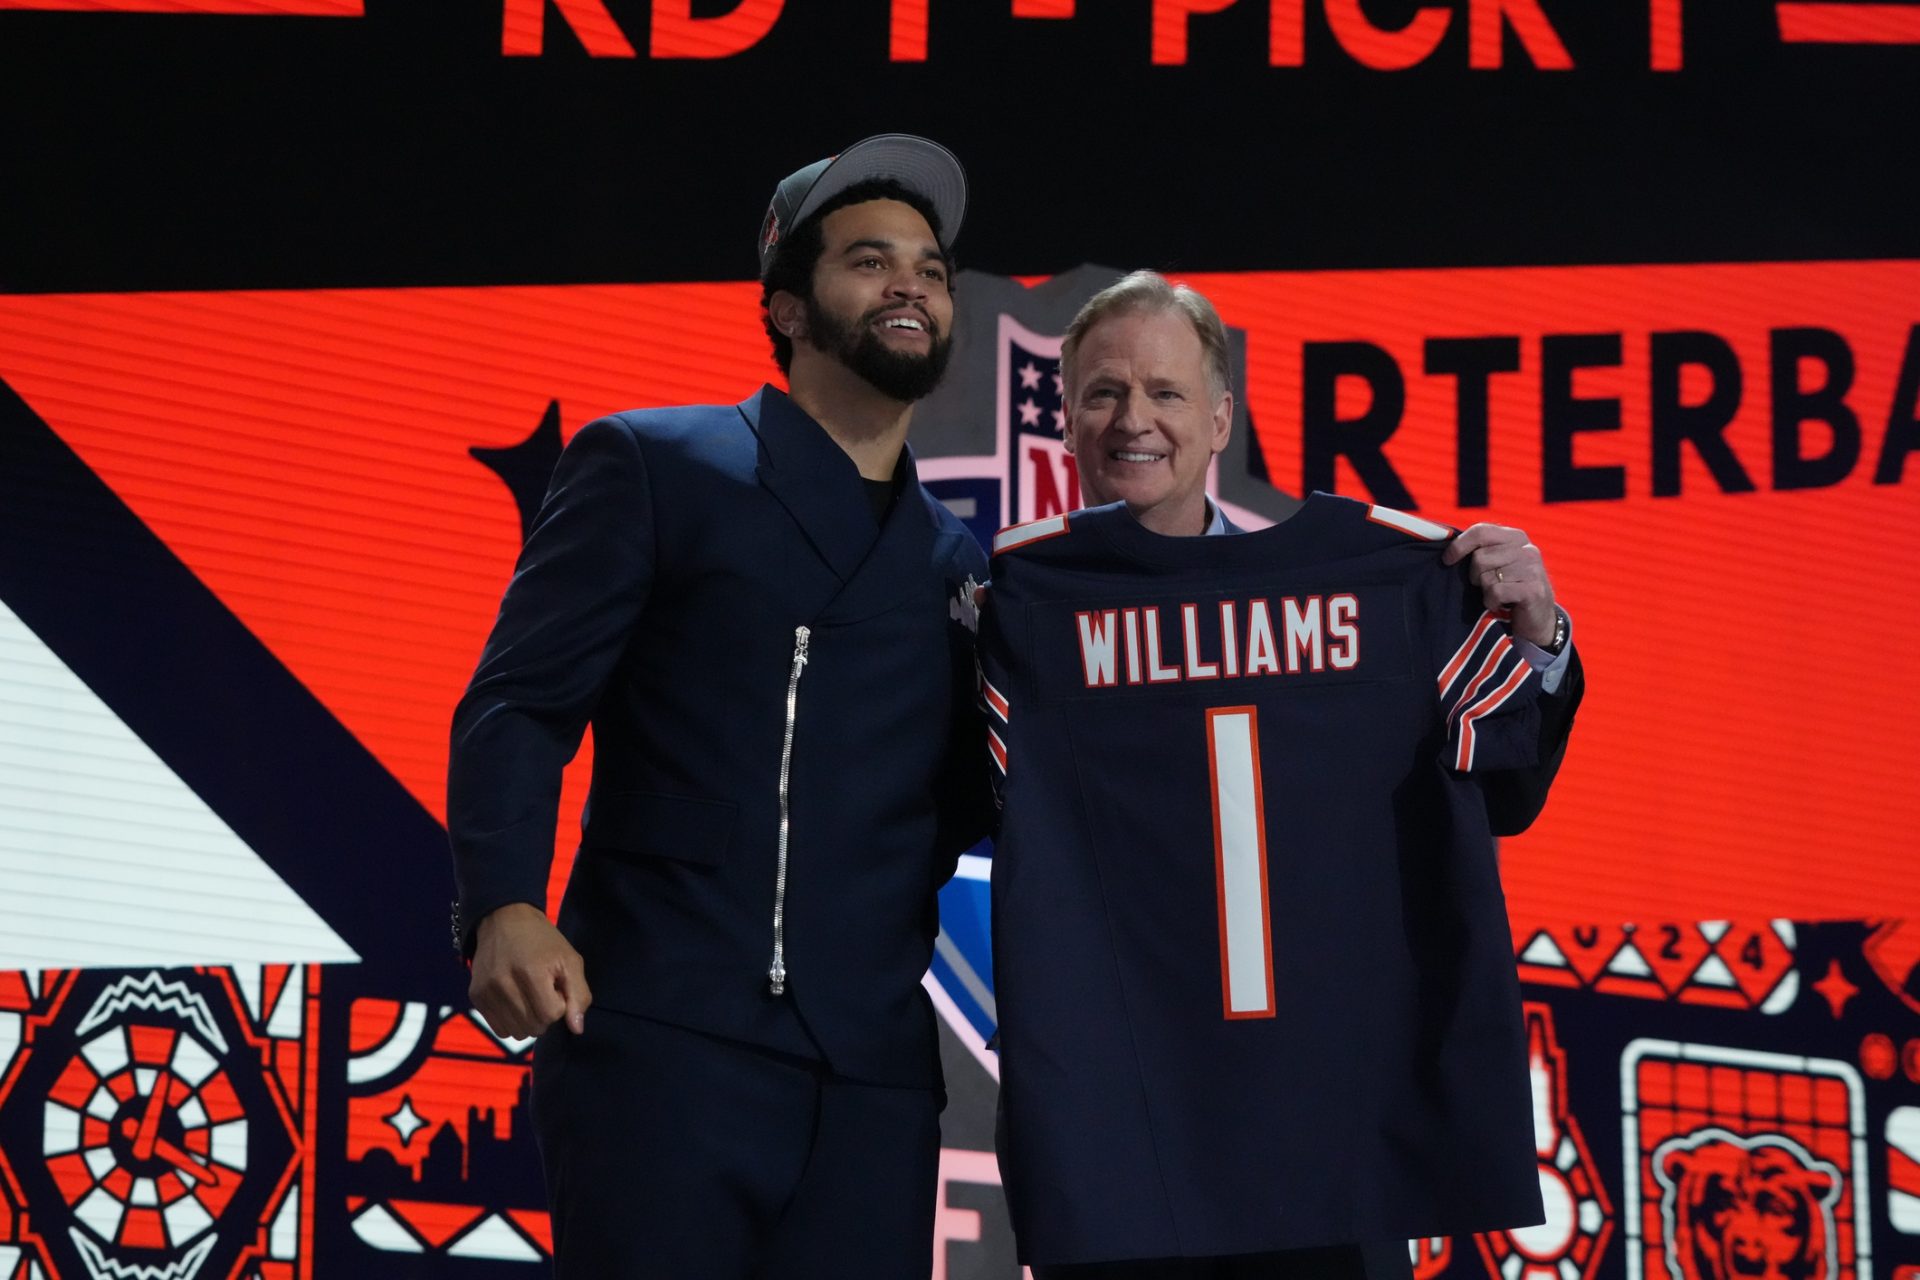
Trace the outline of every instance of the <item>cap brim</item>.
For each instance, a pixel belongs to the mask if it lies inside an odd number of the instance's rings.
[[[878,179],[892,179],[927,198],[938,216],[943,247],[950,245],[957,235],[966,210],[967,180],[959,161],[948,149],[930,140],[907,134],[882,134],[860,140],[837,155],[807,193],[792,218],[792,226],[801,224],[826,202],[858,183]]]

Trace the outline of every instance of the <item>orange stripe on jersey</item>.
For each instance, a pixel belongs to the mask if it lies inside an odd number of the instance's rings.
[[[1481,617],[1470,634],[1451,658],[1437,679],[1437,696],[1444,698],[1447,692],[1490,627],[1500,620],[1493,611],[1486,611]]]
[[[995,535],[992,552],[997,555],[1024,545],[1064,534],[1068,531],[1068,513],[1062,513],[1049,517],[1008,526]]]
[[[1495,710],[1515,693],[1532,673],[1532,667],[1523,661],[1504,683],[1462,716],[1459,731],[1459,743],[1456,758],[1456,770],[1465,771],[1472,769],[1475,745],[1475,722]]]
[[[1431,521],[1391,508],[1371,504],[1366,518],[1371,522],[1395,529],[1414,537],[1430,541],[1443,541],[1455,535],[1457,531],[1450,526]]]
[[[1229,1020],[1274,1018],[1278,1015],[1274,991],[1268,846],[1260,761],[1257,706],[1207,708],[1206,717],[1222,987],[1223,1017]],[[1229,748],[1229,768],[1223,772],[1221,758],[1223,739]],[[1238,744],[1233,739],[1235,721],[1245,722]],[[1253,965],[1252,945],[1259,944],[1258,963]],[[1227,813],[1234,815],[1230,826],[1222,821]],[[1257,919],[1257,938],[1248,934]]]
[[[1009,705],[1005,697],[983,675],[982,680],[983,694],[988,708],[992,711],[1005,723],[1009,718]]]
[[[1457,718],[1467,709],[1483,686],[1495,675],[1513,649],[1512,641],[1503,633],[1493,644],[1481,666],[1449,709],[1449,720]],[[1523,659],[1522,666],[1526,666]]]

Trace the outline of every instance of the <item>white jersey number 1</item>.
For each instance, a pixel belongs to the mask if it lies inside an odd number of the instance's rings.
[[[1265,824],[1260,767],[1257,708],[1243,706],[1211,708],[1206,711],[1218,906],[1224,1017],[1231,1019],[1275,1017]]]

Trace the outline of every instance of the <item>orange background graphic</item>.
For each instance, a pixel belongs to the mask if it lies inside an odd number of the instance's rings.
[[[1462,525],[1485,518],[1525,528],[1542,549],[1593,681],[1562,776],[1538,825],[1503,848],[1502,871],[1514,915],[1595,922],[1776,916],[1805,920],[1920,914],[1912,832],[1920,825],[1920,789],[1912,784],[1906,729],[1920,718],[1920,670],[1903,657],[1920,600],[1919,462],[1892,486],[1872,483],[1911,329],[1920,321],[1920,264],[1879,262],[1190,276],[1248,336],[1249,397],[1275,483],[1296,488],[1300,474],[1301,342],[1363,339],[1388,349],[1406,377],[1403,424],[1383,448],[1425,515]],[[1861,423],[1862,451],[1849,476],[1827,489],[1770,490],[1768,331],[1789,326],[1830,328],[1846,338],[1857,368],[1848,401]],[[1683,448],[1680,495],[1651,497],[1648,335],[1681,329],[1716,333],[1734,348],[1745,376],[1740,408],[1724,437],[1758,489],[1723,494],[1690,449]],[[1577,374],[1576,396],[1620,399],[1620,429],[1576,435],[1575,463],[1625,467],[1624,499],[1549,503],[1542,500],[1540,334],[1621,334],[1621,365]],[[1455,379],[1421,374],[1425,338],[1518,335],[1522,367],[1490,380],[1488,506],[1455,506]],[[1803,449],[1811,456],[1825,448],[1824,427],[1808,425]],[[1682,402],[1699,404],[1707,389],[1683,377]],[[1368,496],[1343,464],[1340,491]]]
[[[297,292],[0,298],[0,374],[434,817],[443,819],[448,726],[453,706],[471,673],[519,547],[519,518],[505,485],[466,451],[524,441],[557,397],[568,433],[603,411],[737,396],[758,383],[767,362],[751,335],[755,294],[746,285]],[[564,885],[587,779],[585,750],[568,773],[552,891]]]
[[[1568,766],[1543,819],[1502,856],[1513,914],[1528,920],[1876,918],[1920,911],[1910,846],[1920,807],[1896,727],[1920,718],[1920,671],[1900,659],[1920,595],[1920,536],[1911,485],[1872,483],[1920,290],[1920,263],[1878,263],[1223,274],[1189,276],[1248,337],[1248,399],[1274,483],[1300,488],[1303,343],[1366,341],[1390,353],[1406,382],[1405,414],[1382,452],[1426,515],[1462,524],[1484,517],[1524,526],[1544,549],[1598,692],[1581,714]],[[518,516],[502,482],[466,452],[523,441],[557,398],[565,433],[611,409],[741,398],[770,373],[750,284],[661,285],[41,296],[0,298],[0,374],[434,815],[442,816],[447,717],[476,658],[518,546]],[[1828,487],[1783,492],[1770,487],[1769,330],[1828,327],[1850,347],[1862,448],[1851,473]],[[1758,487],[1726,494],[1683,444],[1680,495],[1651,497],[1650,334],[1699,329],[1723,338],[1743,368],[1743,398],[1723,438]],[[1575,463],[1624,467],[1624,498],[1553,503],[1542,500],[1541,337],[1620,334],[1620,364],[1579,371],[1574,396],[1619,399],[1619,428],[1576,435]],[[1487,507],[1459,507],[1454,489],[1457,379],[1421,372],[1428,338],[1516,336],[1521,368],[1490,380]],[[557,843],[554,888],[563,877],[585,776],[576,760]],[[1366,411],[1367,389],[1349,377],[1335,386],[1341,418]],[[1681,402],[1697,405],[1712,391],[1698,367],[1681,378]],[[1800,448],[1811,457],[1826,448],[1826,427],[1807,423]],[[1343,462],[1339,489],[1374,497]],[[1803,361],[1803,389],[1823,376]]]

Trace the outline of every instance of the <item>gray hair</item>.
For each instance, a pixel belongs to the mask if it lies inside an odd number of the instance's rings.
[[[1071,400],[1072,370],[1079,345],[1096,324],[1129,313],[1176,311],[1189,322],[1203,349],[1211,392],[1217,400],[1231,388],[1229,348],[1225,327],[1212,303],[1202,294],[1184,284],[1174,284],[1155,271],[1139,269],[1097,293],[1085,303],[1070,324],[1062,343],[1061,370],[1067,398]]]

